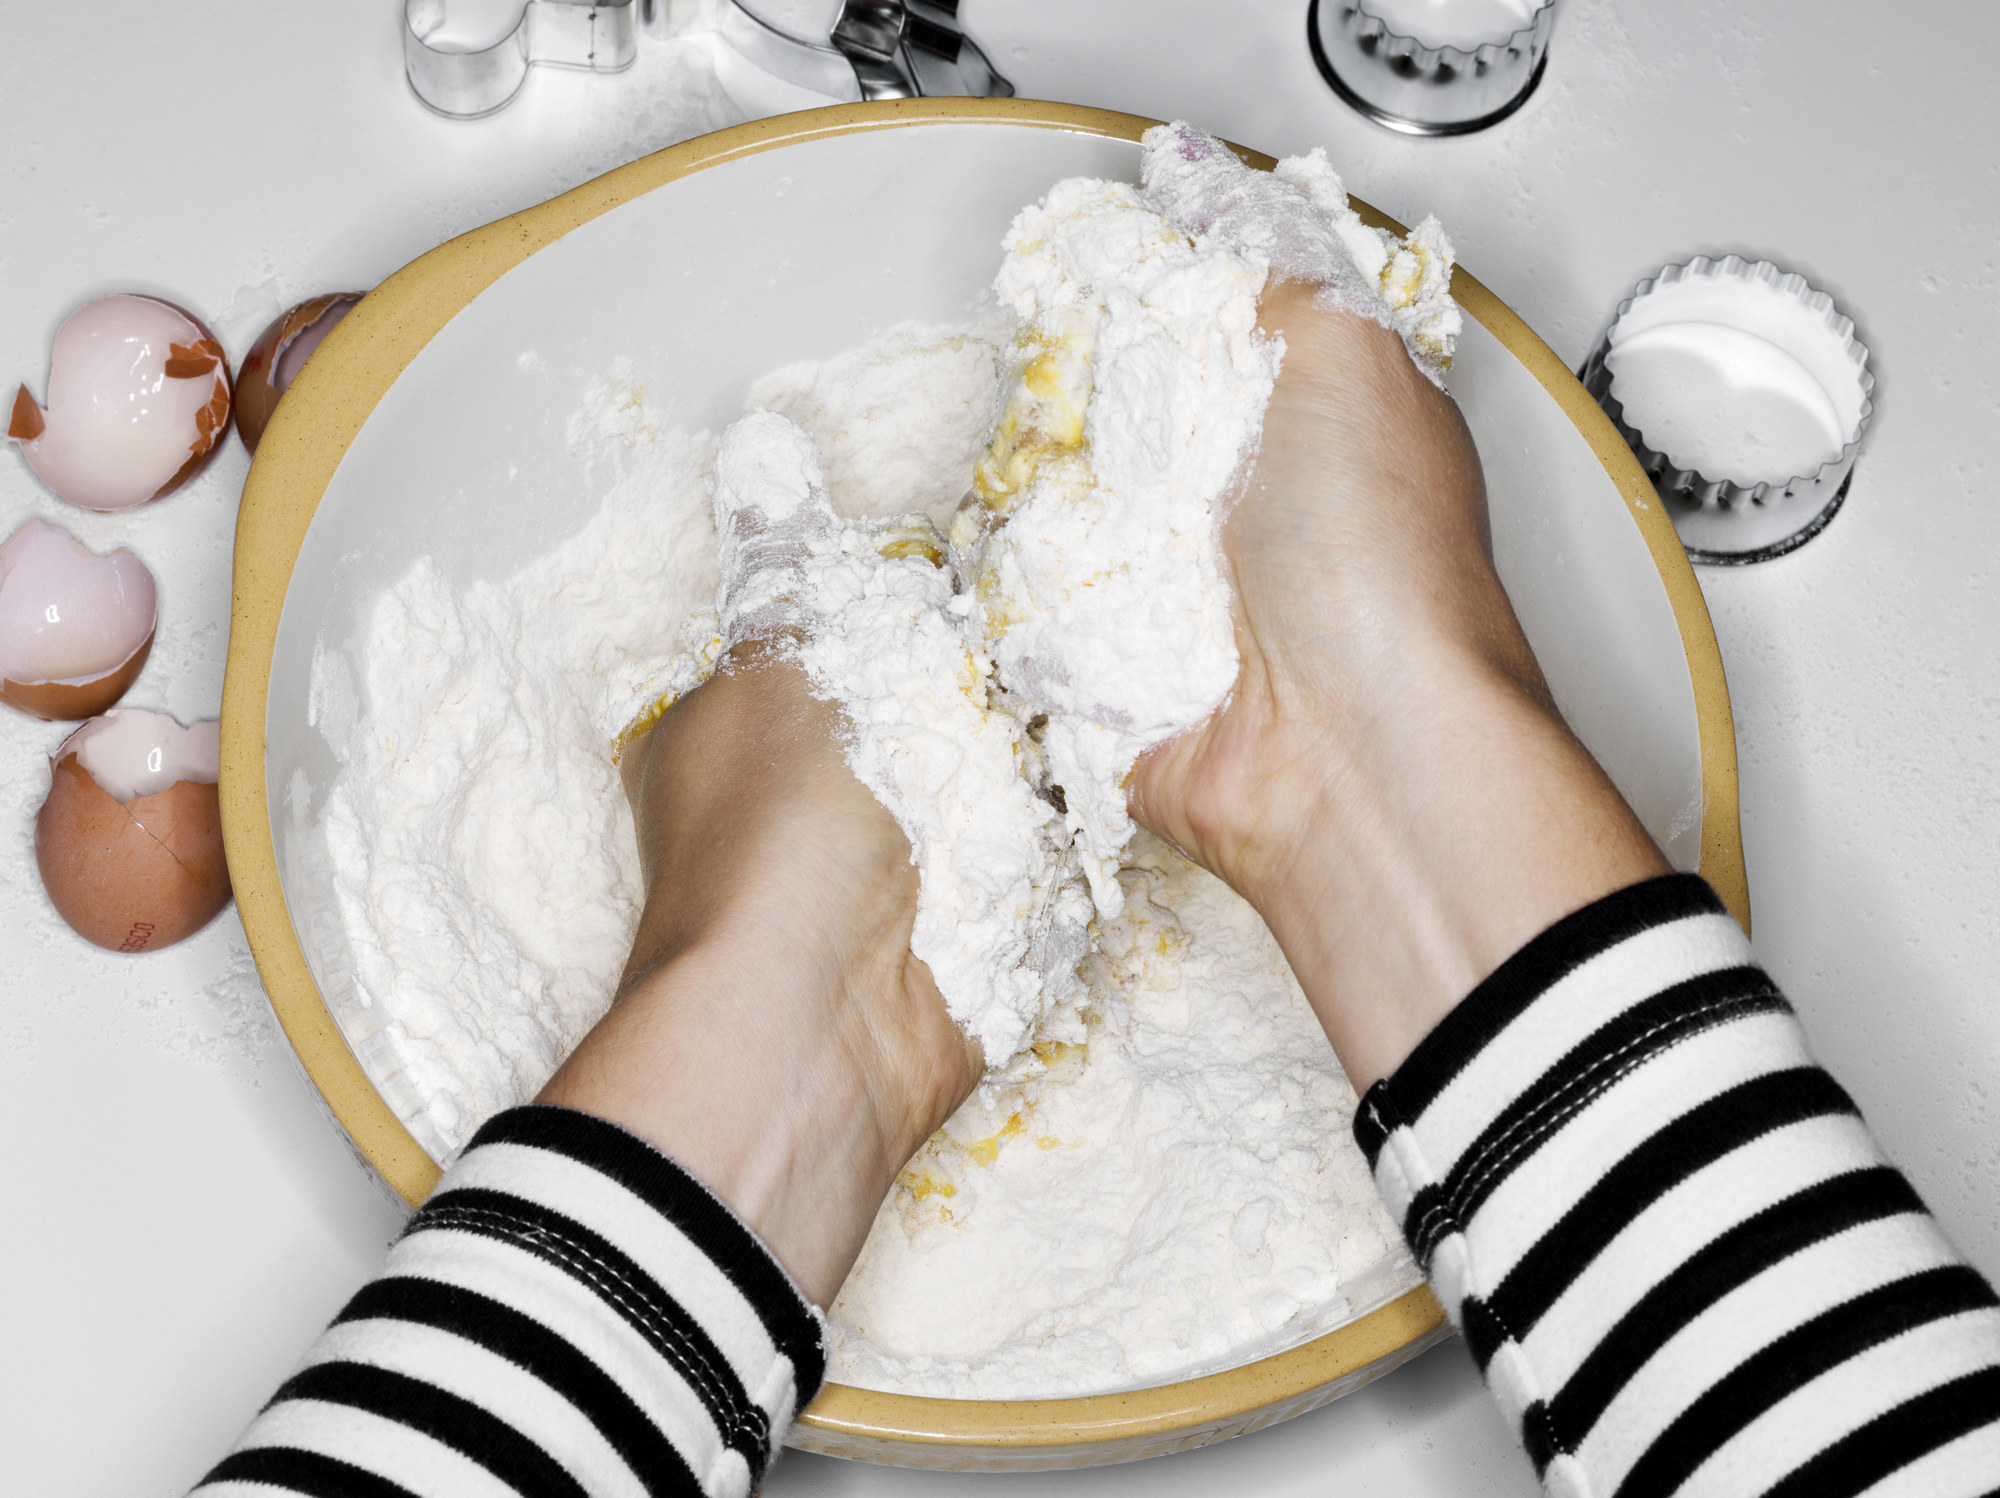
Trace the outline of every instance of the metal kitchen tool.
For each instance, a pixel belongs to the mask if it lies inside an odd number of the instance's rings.
[[[1859,449],[1872,415],[1873,377],[1866,368],[1870,353],[1830,295],[1769,261],[1749,262],[1733,254],[1719,261],[1704,257],[1665,267],[1620,304],[1607,332],[1579,372],[1579,379],[1604,409],[1652,479],[1692,561],[1714,565],[1743,565],[1770,560],[1801,547],[1828,526],[1846,498]],[[1781,482],[1744,483],[1677,465],[1669,454],[1654,447],[1630,418],[1620,398],[1608,359],[1622,331],[1642,324],[1648,309],[1663,306],[1668,295],[1674,297],[1673,322],[1711,322],[1767,336],[1803,363],[1838,407],[1855,413],[1839,453],[1821,466]],[[1740,310],[1731,282],[1762,291],[1782,315],[1748,326]],[[1809,335],[1810,348],[1791,346],[1801,329]]]
[[[807,25],[798,14],[803,7],[778,0],[720,0],[717,25],[723,41],[751,63],[783,81],[841,102],[930,96],[1011,97],[1015,90],[959,25],[959,0],[846,0],[823,7],[832,19]]]
[[[406,74],[419,99],[436,112],[455,118],[473,118],[500,110],[518,94],[531,67],[539,64],[606,73],[622,71],[635,59],[640,0],[524,0],[518,24],[504,39],[478,50],[463,51],[432,42],[445,27],[450,0],[405,0],[403,48]]]
[[[1367,9],[1367,0],[1311,0],[1307,25],[1312,57],[1325,80],[1350,107],[1389,129],[1410,135],[1445,136],[1477,132],[1502,121],[1525,104],[1542,79],[1554,24],[1556,0],[1540,0],[1531,24],[1501,41],[1466,49],[1454,46],[1432,46],[1397,32]]]

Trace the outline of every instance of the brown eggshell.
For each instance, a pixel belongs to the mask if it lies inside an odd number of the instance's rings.
[[[32,716],[48,721],[81,720],[97,716],[116,703],[137,679],[150,654],[156,632],[149,632],[144,642],[119,667],[99,677],[79,682],[19,682],[0,677],[0,701]]]
[[[164,791],[123,804],[101,788],[73,751],[53,763],[51,789],[36,819],[35,852],[44,887],[58,913],[82,938],[114,952],[145,952],[170,946],[204,927],[230,901],[231,887],[222,846],[218,786],[182,779]]]
[[[24,383],[18,388],[11,414],[7,434],[9,438],[26,441],[31,441],[41,436],[46,429],[46,418]]]
[[[288,346],[336,309],[342,314],[362,297],[363,293],[334,293],[315,297],[288,310],[266,327],[244,359],[238,372],[234,406],[236,429],[246,449],[253,455],[286,387],[280,381],[280,363]]]
[[[232,379],[225,352],[204,323],[176,304],[165,303],[189,319],[200,335],[191,345],[169,344],[169,359],[164,366],[168,379],[209,379],[213,381],[211,398],[197,414],[197,436],[190,446],[188,459],[151,497],[156,500],[169,496],[201,473],[214,458],[232,419]]]

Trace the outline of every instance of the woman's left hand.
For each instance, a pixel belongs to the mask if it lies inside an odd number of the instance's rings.
[[[901,828],[846,765],[838,739],[839,709],[811,696],[804,671],[772,644],[739,644],[713,679],[687,696],[627,752],[625,768],[646,885],[645,907],[616,1002],[537,1099],[597,1114],[647,1139],[708,1186],[761,1237],[811,1300],[828,1306],[859,1252],[879,1207],[906,1161],[967,1096],[982,1070],[979,1049],[951,1021],[926,965],[909,951],[919,879]]]

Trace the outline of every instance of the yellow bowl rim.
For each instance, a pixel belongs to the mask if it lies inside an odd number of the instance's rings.
[[[221,805],[225,846],[241,918],[274,1012],[308,1075],[361,1156],[412,1207],[424,1201],[441,1173],[371,1084],[316,987],[285,903],[269,819],[263,756],[269,673],[290,576],[320,498],[369,413],[434,335],[499,276],[576,227],[669,182],[740,157],[833,136],[920,124],[968,121],[1056,129],[1136,141],[1157,120],[1083,106],[1031,100],[925,98],[836,106],[754,121],[667,147],[542,203],[452,239],[394,273],[353,309],[307,365],[270,421],[246,481],[236,529],[231,627],[221,718]],[[1155,1435],[1254,1411],[1317,1389],[1434,1333],[1445,1313],[1428,1288],[1419,1287],[1366,1317],[1312,1341],[1223,1372],[1114,1394],[1045,1400],[940,1400],[828,1384],[802,1417],[806,1426],[893,1444],[1027,1448],[1108,1443]],[[1650,550],[1678,623],[1697,708],[1704,794],[1700,870],[1748,930],[1748,891],[1740,844],[1734,730],[1724,670],[1705,601],[1675,530],[1646,475],[1609,420],[1554,352],[1462,266],[1454,273],[1453,294],[1543,385],[1584,437],[1623,497]],[[1362,218],[1401,234],[1404,227],[1356,199]],[[1269,170],[1274,159],[1236,147],[1248,163]]]

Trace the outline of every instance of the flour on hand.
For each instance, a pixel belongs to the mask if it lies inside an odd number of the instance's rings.
[[[1004,1066],[1035,1037],[1046,1016],[1062,1028],[1062,1007],[1078,990],[1075,968],[1087,948],[1088,909],[1056,810],[1020,774],[1023,725],[989,701],[990,662],[968,645],[945,562],[943,539],[921,513],[890,520],[843,520],[835,513],[813,440],[794,421],[762,411],[744,418],[725,432],[717,456],[714,506],[721,558],[718,609],[730,642],[791,631],[815,691],[846,710],[848,763],[905,830],[920,872],[920,896],[910,949],[928,965],[953,1018],[981,1043],[989,1066]]]
[[[1201,722],[1221,704],[1237,678],[1238,658],[1220,543],[1227,496],[1254,451],[1284,349],[1256,329],[1258,297],[1271,276],[1319,283],[1330,303],[1402,330],[1414,359],[1436,380],[1449,359],[1459,315],[1447,292],[1452,251],[1432,219],[1405,243],[1361,223],[1321,151],[1256,172],[1211,137],[1178,123],[1146,133],[1140,184],[1068,179],[1014,220],[994,290],[1019,317],[1012,382],[969,502],[953,523],[954,558],[971,594],[974,619],[1013,710],[1035,724],[1046,785],[1057,788],[1100,914],[1116,915],[1122,900],[1115,872],[1134,830],[1124,790],[1138,755]]]
[[[1280,161],[1270,174],[1248,168],[1222,143],[1180,122],[1147,131],[1141,173],[1147,192],[1165,215],[1199,244],[1222,247],[1264,265],[1276,279],[1301,281],[1321,287],[1321,304],[1372,319],[1401,333],[1413,360],[1437,384],[1449,367],[1463,318],[1449,291],[1455,254],[1436,217],[1429,216],[1403,240],[1365,223],[1351,206],[1341,180],[1322,149]]]

